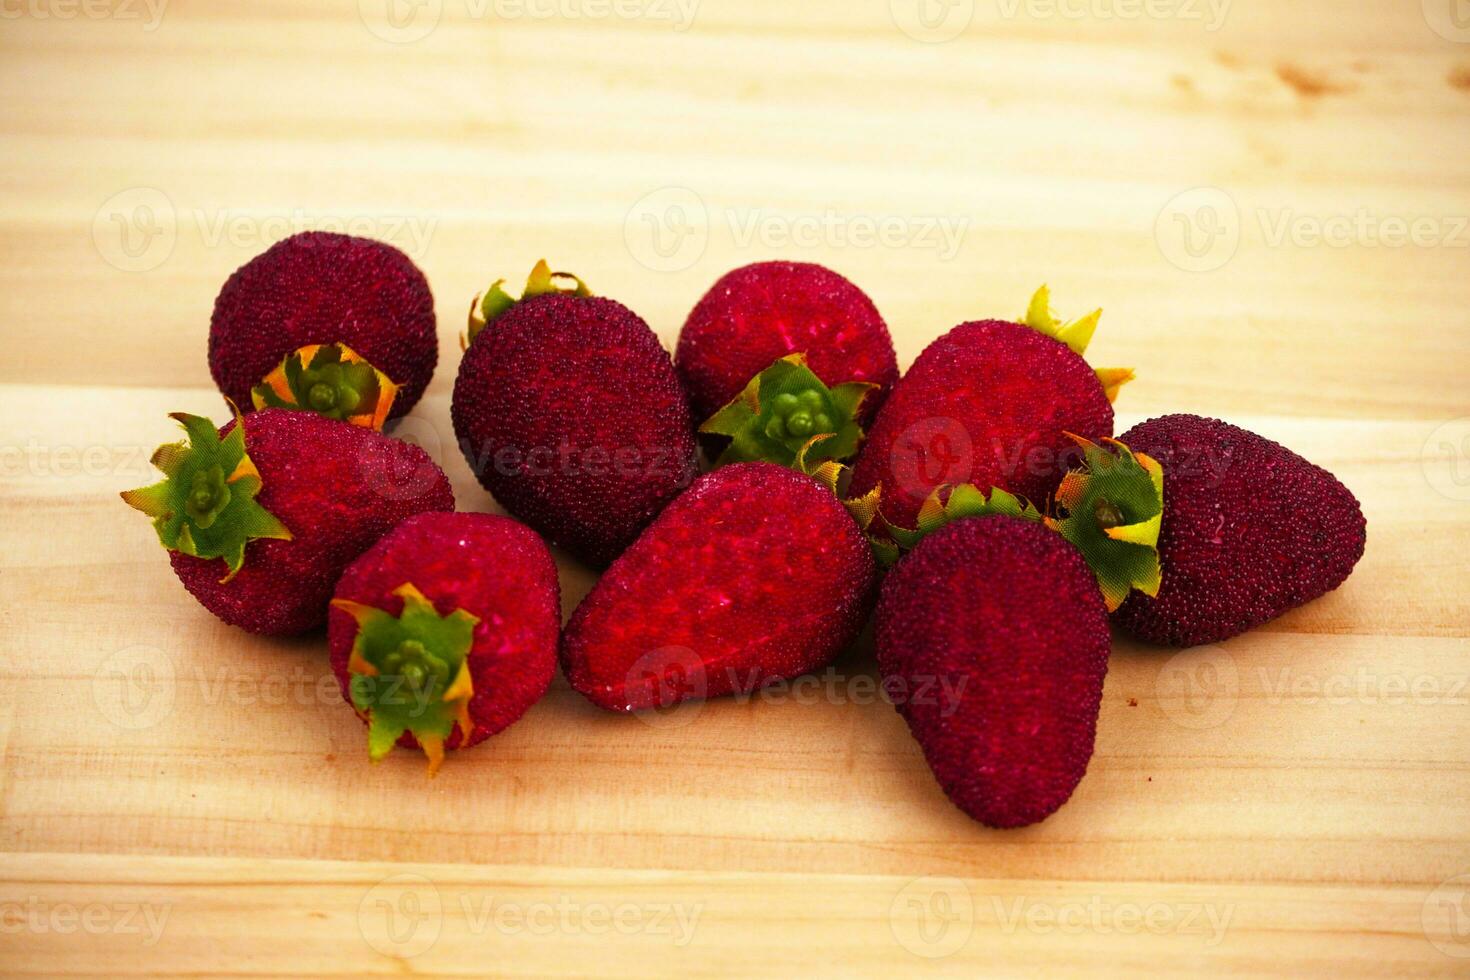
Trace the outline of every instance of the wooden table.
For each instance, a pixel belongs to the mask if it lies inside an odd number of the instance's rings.
[[[383,1],[177,0],[157,10],[137,0],[24,0],[0,18],[0,636],[0,973],[15,975],[668,974],[802,975],[1194,973],[1467,976],[1470,962],[1470,26],[1437,0],[1171,2],[1002,0],[918,9],[914,0],[703,0],[618,1],[426,0],[389,18]],[[167,410],[221,414],[203,352],[212,298],[228,273],[274,240],[308,225],[386,237],[415,256],[437,290],[442,358],[432,391],[402,431],[436,452],[467,509],[493,509],[452,446],[447,406],[464,306],[493,277],[518,278],[543,254],[640,311],[671,344],[689,307],[725,269],[773,256],[827,263],[864,285],[889,319],[904,363],[960,319],[1015,314],[1044,279],[1063,313],[1106,307],[1093,360],[1139,368],[1120,402],[1121,424],[1173,410],[1222,416],[1281,440],[1334,471],[1361,497],[1371,526],[1366,557],[1344,589],[1245,638],[1177,656],[1119,640],[1106,688],[1096,759],[1072,803],[1041,827],[985,831],[946,803],[893,710],[872,696],[872,651],[862,646],[806,690],[707,705],[672,727],[601,714],[561,683],[521,723],[428,781],[408,754],[370,768],[361,727],[329,687],[322,640],[262,641],[223,626],[183,594],[149,528],[115,493],[148,480],[147,452],[173,434]],[[568,610],[592,580],[564,561]]]

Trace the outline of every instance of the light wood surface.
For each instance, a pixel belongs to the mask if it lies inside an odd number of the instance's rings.
[[[1127,974],[1466,975],[1470,970],[1470,108],[1470,25],[1458,30],[1453,0],[1244,0],[1153,5],[963,1],[931,11],[971,20],[922,24],[908,0],[703,0],[686,26],[660,1],[608,8],[428,1],[413,20],[385,21],[381,3],[175,0],[165,6],[33,0],[5,6],[0,30],[0,636],[0,975],[659,975]],[[945,802],[893,709],[874,697],[872,651],[862,644],[815,684],[646,722],[601,714],[561,682],[520,724],[426,780],[408,755],[369,767],[361,727],[330,686],[321,639],[261,641],[220,625],[182,592],[147,525],[115,493],[148,480],[147,452],[172,435],[166,411],[221,412],[203,357],[210,302],[225,276],[299,222],[388,237],[423,266],[438,297],[442,359],[430,394],[402,429],[446,464],[463,509],[494,509],[454,450],[447,414],[463,308],[491,277],[519,277],[543,254],[641,312],[670,345],[690,305],[728,267],[775,256],[831,264],[868,289],[892,326],[903,364],[960,319],[1015,314],[1043,280],[1063,313],[1106,307],[1092,359],[1139,368],[1119,403],[1121,425],[1171,410],[1222,416],[1282,441],[1336,472],[1362,499],[1370,523],[1367,555],[1344,589],[1247,637],[1180,656],[1117,642],[1091,770],[1070,805],[1041,826],[1006,834],[979,828]],[[568,611],[592,577],[563,561]]]

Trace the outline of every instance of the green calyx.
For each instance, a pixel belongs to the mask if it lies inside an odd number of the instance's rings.
[[[461,608],[442,618],[431,602],[412,583],[401,586],[393,593],[404,600],[400,616],[349,600],[334,600],[331,605],[353,617],[358,627],[349,661],[349,690],[353,705],[369,721],[369,753],[374,762],[383,758],[406,731],[412,733],[428,757],[431,776],[443,762],[445,742],[457,726],[466,740],[473,728],[467,707],[474,688],[467,661],[479,619]]]
[[[810,454],[814,461],[850,459],[857,451],[865,434],[855,419],[865,398],[880,386],[862,382],[849,382],[829,389],[808,366],[803,353],[794,353],[779,359],[749,382],[741,394],[702,425],[700,432],[732,439],[715,464],[719,466],[740,462],[764,461],[795,468],[799,454]]]
[[[1163,471],[1156,461],[1109,438],[1102,447],[1078,436],[1070,436],[1084,451],[1083,466],[1066,474],[1047,512],[1002,489],[992,489],[989,498],[973,484],[936,488],[921,506],[914,529],[904,528],[882,519],[889,536],[869,536],[880,563],[890,567],[925,537],[956,520],[987,515],[1003,515],[1041,523],[1075,546],[1095,575],[1109,612],[1116,610],[1134,589],[1155,597],[1162,581],[1158,548],[1163,506]]]
[[[486,326],[518,303],[539,296],[554,293],[586,298],[594,295],[583,281],[572,273],[554,272],[543,258],[535,266],[520,297],[513,297],[504,287],[506,280],[500,279],[472,302],[466,332],[460,339],[465,350]]]
[[[1040,523],[1045,519],[1041,511],[1028,501],[999,488],[992,488],[989,498],[972,483],[956,486],[939,486],[922,503],[917,516],[916,527],[907,529],[882,519],[888,533],[888,538],[870,536],[870,542],[881,564],[890,567],[905,553],[913,549],[926,536],[953,522],[966,518],[993,515],[1010,516]]]
[[[252,390],[252,401],[257,410],[273,407],[311,411],[332,419],[381,430],[395,401],[399,386],[365,359],[343,344],[308,345],[286,356],[278,367]]]
[[[1162,522],[1164,477],[1161,466],[1149,456],[1133,452],[1116,440],[1105,440],[1102,446],[1073,435],[1084,452],[1084,467],[1066,474],[1056,495],[1056,516],[1047,518],[1047,523],[1081,551],[1097,578],[1109,611],[1116,610],[1134,589],[1155,597],[1162,581],[1158,545]]]
[[[165,481],[120,494],[125,503],[151,517],[161,542],[169,550],[205,559],[223,558],[229,571],[221,582],[232,580],[244,563],[245,546],[252,540],[263,538],[291,540],[291,531],[255,500],[263,485],[261,476],[245,451],[244,426],[239,420],[227,438],[220,439],[216,425],[207,418],[180,413],[169,416],[182,424],[189,441],[162,445],[155,451],[151,463],[166,475]]]
[[[1021,323],[1064,344],[1079,356],[1084,356],[1100,321],[1102,310],[1098,309],[1080,319],[1068,322],[1060,320],[1050,306],[1049,286],[1043,284],[1033,296]],[[1134,370],[1126,368],[1097,368],[1096,373],[1109,401],[1114,401],[1123,385],[1134,379]]]

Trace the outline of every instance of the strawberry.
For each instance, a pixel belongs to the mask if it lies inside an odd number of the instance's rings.
[[[374,428],[407,413],[422,396],[439,357],[433,300],[426,278],[407,256],[387,243],[333,233],[305,232],[281,241],[237,270],[225,283],[214,305],[209,341],[209,362],[212,375],[227,399],[247,412],[270,407],[298,408]]]
[[[1245,632],[1332,591],[1346,581],[1365,550],[1366,523],[1358,500],[1332,474],[1272,441],[1222,421],[1191,415],[1171,415],[1144,422],[1123,435],[1122,441],[1158,460],[1164,475],[1164,506],[1158,547],[1162,573],[1156,596],[1132,595],[1114,615],[1116,624],[1147,642],[1183,647],[1219,642]]]
[[[859,381],[876,387],[861,421],[869,421],[899,377],[895,352],[886,324],[868,296],[848,279],[820,265],[788,262],[762,262],[733,270],[719,280],[692,310],[682,330],[676,350],[676,367],[690,395],[696,418],[702,422],[736,398],[756,375],[787,354],[804,354],[812,370],[828,387]]]
[[[219,431],[206,417],[173,414],[188,435],[188,441],[160,446],[152,461],[167,477],[160,483],[121,494],[126,503],[153,518],[155,529],[185,587],[208,609],[225,622],[259,634],[291,635],[324,625],[332,590],[345,567],[398,522],[420,512],[453,510],[454,498],[447,478],[422,449],[366,429],[305,412],[273,409],[238,418]]]
[[[512,300],[497,282],[473,308],[467,348],[453,394],[452,415],[459,444],[480,481],[508,511],[591,565],[604,566],[623,551],[695,474],[697,448],[687,402],[667,354],[646,322],[616,301],[591,296],[579,279],[551,272],[544,261],[537,266],[520,301]],[[562,289],[557,279],[573,280],[575,286]]]
[[[561,618],[557,570],[543,541],[528,528],[504,517],[480,514],[425,513],[406,519],[349,566],[336,587],[328,629],[331,662],[345,698],[367,724],[370,757],[377,762],[395,746],[424,749],[432,774],[441,764],[445,749],[468,748],[507,728],[545,694],[554,676]]]
[[[885,690],[907,722],[939,784],[955,804],[974,819],[997,828],[1019,827],[1046,819],[1070,798],[1091,759],[1110,646],[1107,612],[1093,576],[1078,549],[1039,523],[1017,517],[995,515],[962,518],[925,537],[885,578],[875,618],[878,659]]]
[[[563,633],[562,666],[572,686],[601,708],[624,712],[671,705],[689,698],[722,696],[822,668],[856,637],[867,616],[876,575],[874,559],[859,527],[832,491],[808,475],[769,463],[732,464],[702,477],[676,499],[611,567],[577,609]]]
[[[1082,357],[1099,320],[1101,310],[1071,324],[1060,324],[1049,308],[1049,293],[1044,286],[1033,299],[1023,323],[991,320],[961,324],[930,345],[918,358],[884,405],[855,464],[851,489],[859,497],[882,485],[882,516],[895,524],[911,526],[923,501],[939,486],[972,483],[980,487],[998,487],[1040,503],[1057,488],[1073,448],[1068,433],[1090,438],[1111,436],[1114,422],[1111,399],[1132,372],[1116,369],[1093,370]]]

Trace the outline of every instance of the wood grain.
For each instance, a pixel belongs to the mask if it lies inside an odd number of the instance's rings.
[[[1163,5],[1164,16],[1124,18],[1121,5],[977,4],[965,33],[943,44],[914,40],[911,4],[702,0],[686,30],[656,16],[517,16],[502,5],[445,0],[436,28],[408,44],[382,40],[381,4],[173,0],[153,24],[143,4],[69,16],[61,0],[35,0],[0,23],[0,541],[0,975],[610,975],[1109,974],[1465,975],[1470,956],[1470,166],[1470,34],[1451,41],[1415,3],[1235,0],[1212,31],[1208,4]],[[543,253],[641,312],[670,345],[688,308],[723,270],[770,256],[827,263],[864,285],[887,316],[904,363],[955,321],[1017,312],[1042,280],[1065,313],[1105,306],[1093,359],[1140,370],[1120,402],[1120,426],[1171,410],[1221,416],[1280,440],[1337,473],[1365,503],[1369,550],[1345,588],[1240,640],[1179,655],[1117,640],[1092,767],[1072,803],[1043,825],[1010,834],[980,829],[947,804],[893,710],[879,699],[867,640],[821,676],[762,696],[646,720],[606,717],[559,682],[525,720],[428,781],[412,757],[366,765],[360,727],[331,686],[319,639],[262,641],[223,627],[189,599],[116,491],[148,481],[147,453],[171,434],[166,411],[220,412],[202,347],[213,296],[229,271],[296,226],[348,225],[409,250],[438,296],[442,361],[429,395],[401,429],[446,465],[463,509],[494,510],[454,448],[447,413],[464,305],[491,277],[519,275]],[[1239,239],[1232,252],[1189,253],[1183,236],[1203,203]],[[592,584],[590,572],[561,560],[568,612]]]

